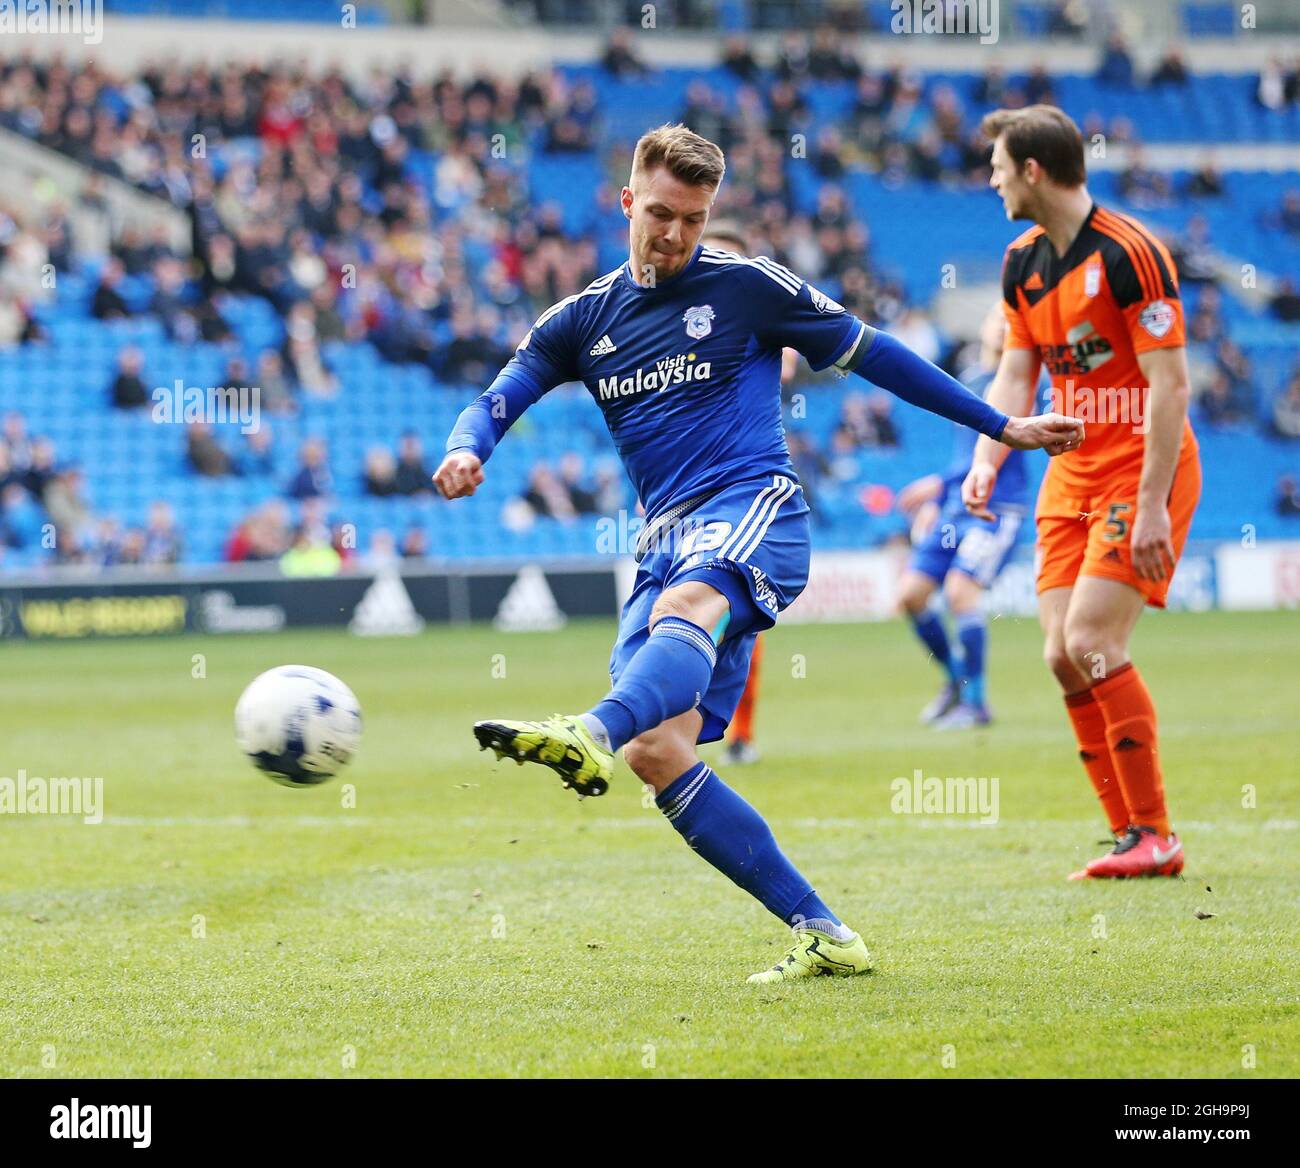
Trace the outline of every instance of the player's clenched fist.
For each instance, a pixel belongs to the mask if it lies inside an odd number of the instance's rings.
[[[1084,441],[1084,425],[1079,419],[1053,413],[1028,417],[1010,417],[999,441],[1015,449],[1026,450],[1043,449],[1050,455],[1057,455],[1077,448]]]
[[[446,456],[433,477],[433,484],[446,499],[454,499],[471,495],[484,480],[481,461],[477,456],[466,450],[452,451]]]
[[[962,484],[961,498],[968,511],[977,518],[992,520],[996,518],[987,506],[997,482],[998,469],[989,462],[975,461]]]

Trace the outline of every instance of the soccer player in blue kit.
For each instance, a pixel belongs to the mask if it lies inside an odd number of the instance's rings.
[[[722,738],[745,682],[753,642],[806,585],[810,554],[808,511],[785,446],[779,383],[782,348],[798,349],[814,368],[855,372],[901,397],[1018,449],[1071,450],[1084,438],[1080,421],[1051,414],[1028,418],[1008,417],[884,333],[865,325],[819,291],[767,257],[748,258],[699,245],[726,166],[720,148],[682,126],[662,126],[639,139],[621,205],[629,224],[629,262],[543,312],[491,386],[458,417],[433,482],[448,499],[474,494],[494,446],[523,411],[556,385],[582,380],[602,413],[647,518],[638,538],[639,568],[610,660],[611,692],[583,714],[537,721],[487,720],[473,727],[481,747],[553,769],[582,796],[605,793],[619,748],[633,773],[653,788],[662,813],[698,854],[793,928],[796,942],[776,967],[750,976],[756,982],[867,972],[871,962],[861,937],[843,923],[781,851],[761,815],[699,759],[696,744]]]
[[[899,583],[899,604],[910,620],[917,636],[946,674],[942,690],[921,714],[922,721],[938,729],[951,730],[986,725],[991,721],[985,690],[987,628],[982,599],[1009,559],[1028,506],[1029,480],[1024,453],[1013,452],[1006,458],[988,509],[995,517],[990,521],[970,515],[961,499],[960,487],[970,469],[977,433],[960,425],[955,431],[953,459],[945,475],[929,475],[910,483],[899,494],[899,508],[914,518],[914,533],[933,520],[925,534],[918,534],[910,564]],[[999,301],[988,314],[981,325],[979,361],[959,378],[969,389],[983,396],[995,376],[1008,326]],[[956,630],[961,654],[954,652],[941,615],[930,605],[934,592],[940,588]],[[1039,382],[1039,396],[1051,389],[1044,369]]]

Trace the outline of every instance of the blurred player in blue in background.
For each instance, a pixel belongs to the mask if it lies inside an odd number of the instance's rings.
[[[953,458],[946,472],[916,479],[899,493],[898,506],[912,521],[913,554],[899,586],[899,602],[917,635],[947,675],[941,691],[923,710],[921,720],[939,729],[959,729],[989,724],[991,717],[985,690],[987,623],[982,598],[1007,563],[1028,510],[1029,482],[1024,452],[1014,451],[1006,459],[989,509],[997,516],[993,522],[972,517],[963,505],[959,489],[969,469],[978,433],[959,425],[955,434]],[[979,361],[959,376],[964,385],[982,396],[994,378],[1002,352],[1007,325],[999,304],[995,304],[981,325]],[[934,597],[940,587],[956,631],[961,653],[955,651]],[[1044,373],[1039,399],[1047,384]]]

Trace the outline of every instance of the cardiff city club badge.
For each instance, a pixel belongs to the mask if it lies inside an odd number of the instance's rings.
[[[708,305],[689,307],[683,315],[688,336],[693,339],[698,340],[708,336],[712,330],[712,322],[716,315],[712,307]]]

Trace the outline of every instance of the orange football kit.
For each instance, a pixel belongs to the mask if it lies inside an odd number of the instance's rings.
[[[1009,325],[1006,347],[1037,351],[1052,380],[1053,410],[1084,420],[1087,438],[1079,449],[1052,459],[1037,503],[1037,591],[1072,586],[1079,575],[1101,576],[1131,585],[1153,606],[1164,607],[1170,580],[1142,580],[1132,568],[1130,541],[1144,456],[1148,389],[1136,357],[1144,351],[1185,346],[1184,320],[1174,264],[1166,248],[1131,218],[1094,206],[1065,257],[1059,259],[1041,227],[1034,227],[1010,245],[1004,269],[1004,306]],[[1201,489],[1198,447],[1189,422],[1185,423],[1179,459],[1168,502],[1174,547],[1181,556]]]
[[[740,744],[751,744],[754,734],[754,713],[760,686],[761,669],[764,652],[764,638],[760,633],[755,642],[746,684],[731,725],[732,733],[729,741]]]
[[[1006,347],[1037,352],[1052,378],[1054,410],[1083,420],[1087,434],[1081,448],[1052,459],[1042,484],[1037,507],[1037,591],[1074,586],[1079,576],[1103,577],[1130,585],[1155,607],[1165,606],[1170,580],[1143,580],[1132,567],[1131,544],[1148,423],[1148,387],[1137,360],[1140,353],[1185,345],[1184,322],[1175,266],[1166,248],[1136,220],[1094,205],[1064,257],[1059,257],[1041,226],[1025,232],[1007,248],[1003,276],[1004,309],[1009,325]],[[1114,833],[1143,825],[1166,837],[1170,830],[1157,751],[1155,710],[1139,672],[1128,662],[1066,700],[1082,759]],[[1168,504],[1175,556],[1182,554],[1202,485],[1198,449],[1190,424],[1186,422]],[[1171,875],[1182,869],[1180,844],[1165,866]]]

